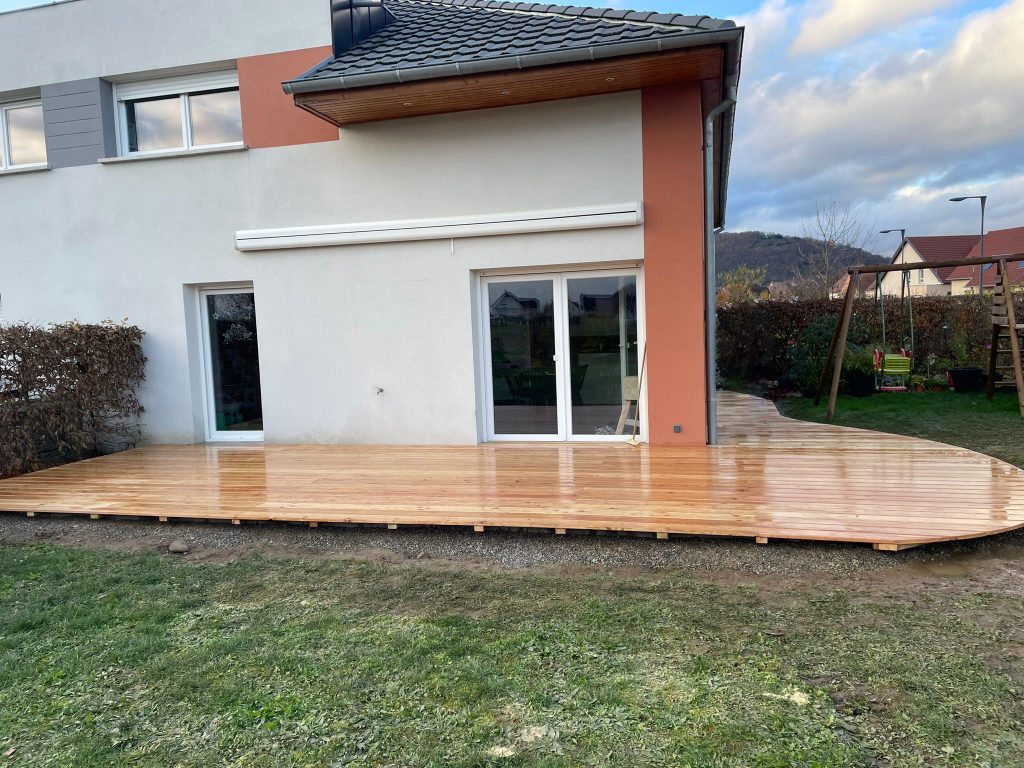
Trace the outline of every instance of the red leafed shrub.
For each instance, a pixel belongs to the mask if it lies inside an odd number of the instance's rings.
[[[784,378],[789,372],[790,348],[813,321],[822,317],[838,318],[842,310],[842,300],[808,300],[745,302],[718,309],[718,362],[721,375],[749,380]],[[915,343],[915,368],[923,370],[930,355],[934,355],[935,368],[940,371],[952,365],[972,364],[987,367],[987,348],[991,341],[991,298],[980,299],[976,296],[917,297],[912,300]],[[878,304],[871,297],[856,301],[853,326],[861,338],[850,340],[866,346],[882,347],[882,315]],[[886,297],[885,308],[887,349],[891,351],[909,345],[910,327],[907,305],[897,297]],[[1024,317],[1024,306],[1019,295],[1016,304],[1019,317]]]
[[[134,444],[139,438],[138,418],[143,410],[135,392],[144,380],[145,359],[141,345],[143,333],[138,327],[110,323],[91,325],[70,323],[41,327],[25,324],[0,326],[0,478],[33,471],[47,465],[126,448]]]

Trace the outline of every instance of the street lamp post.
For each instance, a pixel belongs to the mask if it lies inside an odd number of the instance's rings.
[[[899,232],[901,236],[900,257],[900,263],[901,265],[905,263],[905,252],[906,232],[906,228],[900,228],[896,229],[881,230],[879,234],[889,234]]]
[[[951,198],[950,202],[961,202],[972,199],[976,199],[980,200],[981,212],[980,251],[981,258],[984,259],[985,255],[985,212],[987,199],[987,195],[976,195],[972,196],[962,196]],[[984,278],[985,264],[979,265],[979,298],[983,300]]]

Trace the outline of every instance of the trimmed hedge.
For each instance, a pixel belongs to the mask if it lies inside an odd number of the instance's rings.
[[[33,471],[47,465],[126,448],[136,443],[139,437],[138,417],[144,412],[135,392],[144,380],[145,359],[141,345],[143,332],[136,327],[109,323],[98,325],[69,323],[44,327],[25,324],[0,326],[0,478]]]
[[[790,348],[807,327],[818,318],[831,317],[836,322],[842,310],[842,300],[810,300],[745,302],[718,309],[718,362],[720,375],[747,380],[784,378],[789,372]],[[988,346],[991,341],[991,297],[960,296],[956,297],[917,297],[912,300],[915,332],[915,368],[924,371],[929,355],[935,355],[935,370],[942,370],[955,364],[972,364],[987,368]],[[877,303],[869,298],[856,301],[851,342],[874,347],[882,347],[881,316]],[[889,350],[898,349],[910,334],[906,306],[896,297],[886,297],[885,310]],[[1024,317],[1024,306],[1017,296],[1018,317]]]

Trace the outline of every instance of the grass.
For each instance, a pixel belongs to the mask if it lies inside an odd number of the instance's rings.
[[[1006,657],[1007,638],[1024,619],[1024,598],[969,595],[939,601],[922,593],[902,601],[890,593],[875,599],[811,584],[770,592],[767,588],[714,586],[677,577],[565,576],[457,571],[345,561],[290,562],[247,558],[224,565],[192,565],[160,557],[91,552],[68,548],[0,546],[0,766],[431,766],[461,768],[492,766],[638,766],[780,768],[794,766],[1007,766],[1024,764],[1024,670]]]
[[[879,393],[866,398],[840,396],[837,405],[835,424],[926,438],[978,451],[1024,467],[1024,427],[1015,393],[999,392],[991,402],[982,394],[963,394],[947,391],[939,393]],[[783,415],[802,420],[820,422],[825,420],[827,398],[816,408],[811,398],[779,400],[778,405]]]

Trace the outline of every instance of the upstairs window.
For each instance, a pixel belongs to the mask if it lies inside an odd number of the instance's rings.
[[[0,104],[0,171],[38,167],[45,167],[47,162],[42,106],[40,101],[25,101],[4,104]]]
[[[230,71],[136,83],[118,84],[115,89],[119,127],[119,151],[122,156],[242,146],[241,110],[236,72]]]

